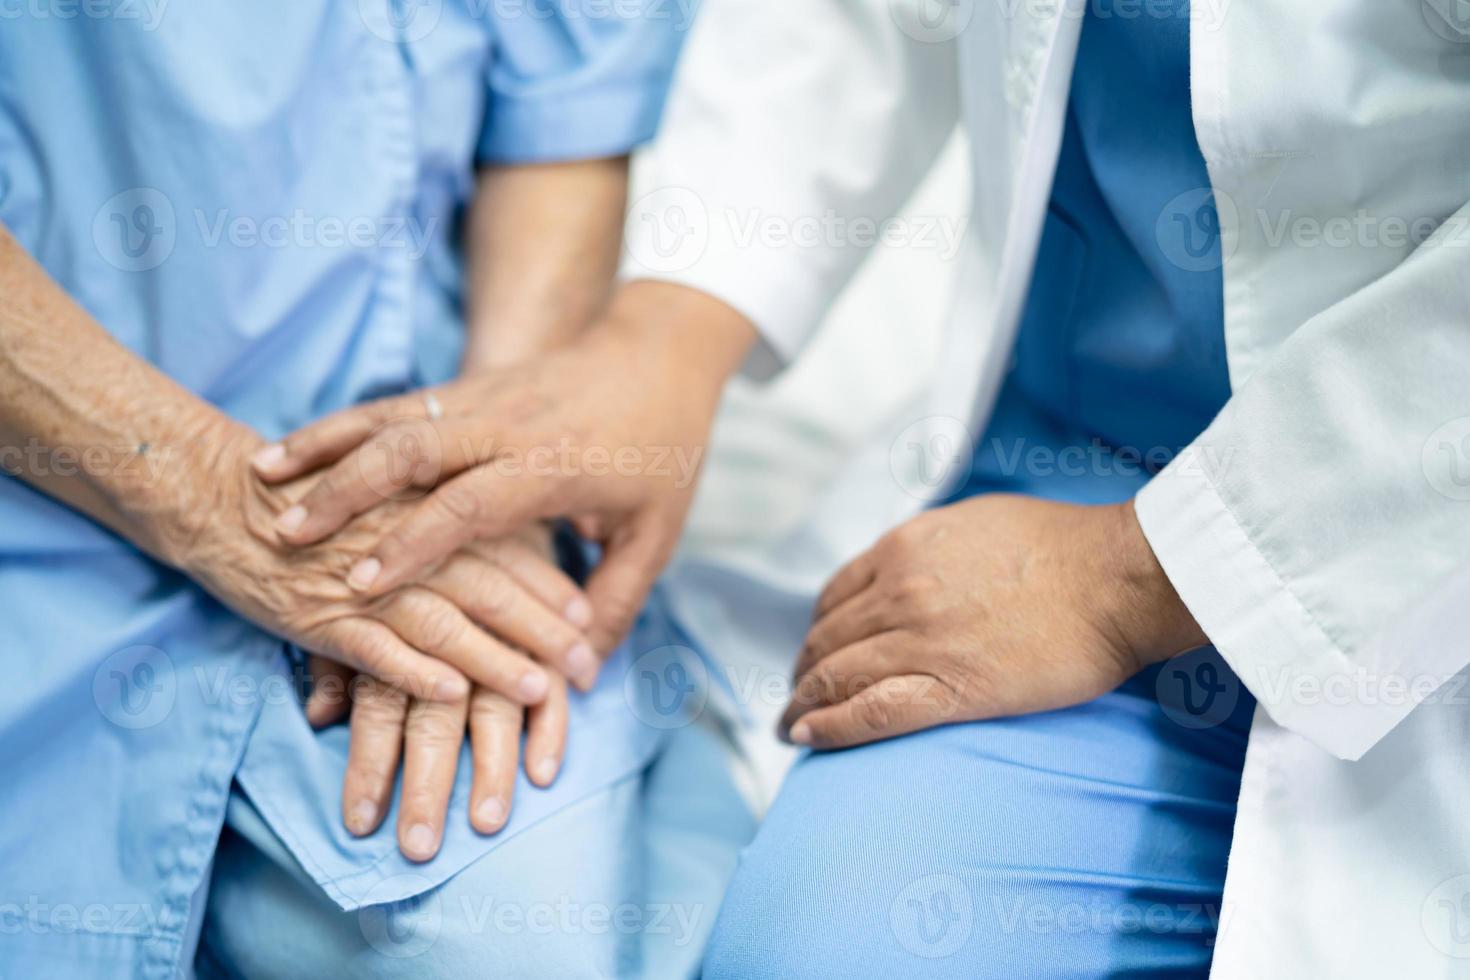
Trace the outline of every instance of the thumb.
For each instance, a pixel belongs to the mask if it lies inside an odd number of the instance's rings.
[[[595,648],[605,657],[624,639],[644,606],[652,586],[672,554],[678,531],[657,518],[643,518],[615,528],[610,539],[604,542],[604,557],[588,577],[585,592],[594,610],[594,624],[587,633]]]
[[[256,475],[269,484],[277,484],[297,478],[339,459],[358,446],[383,422],[402,415],[423,415],[423,396],[387,398],[343,409],[305,426],[282,439],[257,451],[251,462]]]
[[[346,716],[349,704],[349,687],[355,673],[350,667],[313,654],[308,662],[311,679],[311,690],[305,705],[305,715],[313,728],[322,728],[336,723]]]

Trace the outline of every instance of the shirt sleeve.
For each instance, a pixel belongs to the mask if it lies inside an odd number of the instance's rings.
[[[1175,588],[1209,638],[1274,721],[1343,759],[1357,759],[1470,661],[1463,635],[1464,609],[1470,595],[1470,268],[1459,240],[1470,219],[1468,204],[1395,270],[1309,320],[1260,364],[1204,433],[1139,493],[1135,506],[1144,532]]]
[[[690,0],[527,0],[507,6],[493,18],[494,49],[488,73],[489,98],[476,156],[481,163],[523,163],[620,156],[652,138],[658,126],[671,74],[694,10]]]
[[[959,92],[954,41],[932,39],[905,18],[913,16],[908,0],[802,0],[799,5],[761,0],[705,0],[679,69],[663,128],[639,170],[641,196],[631,206],[623,278],[664,280],[696,288],[735,308],[756,326],[764,342],[747,366],[748,373],[769,374],[796,356],[874,244],[872,230],[896,213],[929,170],[957,124]]]

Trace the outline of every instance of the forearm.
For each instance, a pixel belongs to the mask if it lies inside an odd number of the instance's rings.
[[[727,380],[741,367],[759,335],[753,323],[742,314],[714,296],[686,285],[649,280],[637,280],[620,285],[591,332],[590,341],[633,353],[636,362],[628,367],[628,380],[636,385],[640,376],[656,373],[679,380],[673,389],[681,400],[669,409],[711,417]]]
[[[649,369],[661,362],[690,380],[699,395],[716,398],[728,377],[738,369],[756,338],[755,326],[729,305],[697,289],[669,283],[637,281],[613,288],[621,246],[628,177],[626,157],[559,164],[494,167],[482,170],[468,223],[467,345],[462,367],[465,374],[512,365],[567,343],[597,323],[597,337],[632,346],[646,355]]]
[[[237,425],[115,341],[0,227],[0,468],[118,532],[155,557],[175,563],[202,512],[209,481],[189,481],[184,475],[208,468],[208,457],[219,436]]]
[[[579,334],[607,302],[619,258],[628,176],[627,157],[562,163],[488,167],[481,172],[467,225],[466,247],[468,270],[466,313],[468,336],[463,368],[467,372],[506,366],[559,346]]]

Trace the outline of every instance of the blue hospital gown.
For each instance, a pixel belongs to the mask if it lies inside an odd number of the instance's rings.
[[[621,155],[653,134],[684,28],[684,6],[645,0],[646,16],[627,3],[334,0],[139,0],[135,3],[31,5],[0,20],[0,223],[120,342],[223,411],[274,438],[341,407],[450,377],[462,337],[462,266],[456,238],[477,165]],[[346,733],[340,727],[315,738],[303,724],[283,643],[238,619],[178,574],[12,477],[0,477],[0,637],[10,678],[0,693],[0,735],[6,758],[0,802],[0,977],[173,977],[190,954],[191,900],[206,879],[234,778],[330,899],[344,908],[403,897],[441,881],[499,844],[452,819],[441,856],[407,875],[388,824],[366,841],[348,837],[337,818]],[[568,769],[550,792],[520,791],[514,821],[529,823],[645,764],[660,748],[662,733],[633,719],[614,684],[575,704]]]

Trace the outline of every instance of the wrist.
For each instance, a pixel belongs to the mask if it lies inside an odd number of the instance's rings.
[[[173,448],[166,490],[144,511],[147,536],[152,540],[148,550],[167,564],[195,578],[205,577],[205,568],[219,551],[212,544],[219,532],[253,526],[257,537],[269,533],[271,510],[262,498],[271,493],[253,477],[248,457],[265,443],[253,430],[222,415],[196,421]]]
[[[635,352],[659,370],[669,371],[709,399],[711,411],[730,376],[738,371],[758,337],[754,325],[736,310],[705,292],[686,286],[651,280],[638,280],[621,285],[594,331],[603,338]]]
[[[467,338],[459,369],[461,377],[489,373],[525,363],[564,347],[575,341],[592,322],[595,311],[606,304],[609,294],[605,284],[599,289],[588,283],[566,284],[537,293],[524,292],[517,297],[517,303],[479,311],[466,324]],[[515,331],[494,328],[504,324],[515,324]]]
[[[1113,507],[1109,548],[1118,563],[1113,572],[1122,597],[1115,610],[1114,623],[1140,669],[1210,642],[1173,586],[1142,530],[1131,500]]]

